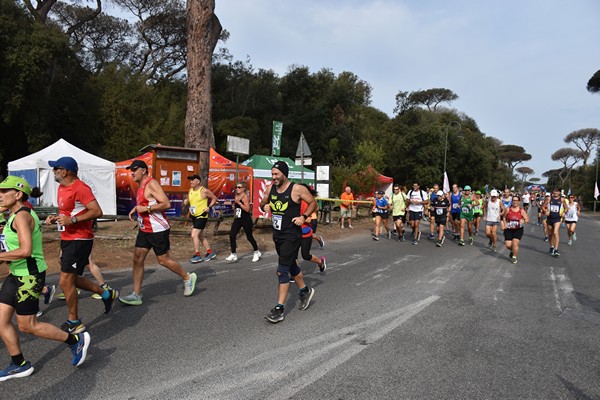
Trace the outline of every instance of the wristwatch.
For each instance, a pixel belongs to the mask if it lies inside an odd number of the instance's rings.
[[[75,216],[71,218],[71,220],[72,224],[76,224],[78,222],[77,217],[76,218]]]
[[[304,214],[300,215],[303,217],[304,217],[305,220],[309,219],[308,218],[308,216]]]

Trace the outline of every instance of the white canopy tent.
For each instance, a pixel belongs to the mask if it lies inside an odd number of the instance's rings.
[[[104,159],[82,150],[62,139],[47,147],[30,155],[8,163],[8,175],[22,176],[33,187],[38,186],[43,193],[38,205],[57,207],[57,194],[58,184],[54,180],[54,174],[47,161],[56,160],[64,156],[70,156],[78,162],[78,177],[90,186],[105,215],[116,215],[116,195],[115,172],[115,163]],[[36,204],[33,198],[32,204]]]

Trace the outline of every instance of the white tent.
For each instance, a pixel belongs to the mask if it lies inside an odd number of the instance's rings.
[[[47,161],[56,160],[64,156],[70,156],[78,162],[78,177],[90,186],[105,215],[116,215],[116,198],[115,167],[114,163],[84,151],[72,145],[62,138],[48,147],[30,155],[8,163],[8,175],[22,176],[33,187],[38,186],[43,193],[39,201],[40,205],[57,207],[57,194],[58,184],[54,180],[54,174]],[[32,200],[33,205],[37,204]]]

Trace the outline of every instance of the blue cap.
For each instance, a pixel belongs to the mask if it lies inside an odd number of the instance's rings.
[[[76,161],[71,157],[65,156],[67,157],[62,157],[55,161],[50,161],[48,162],[51,167],[56,168],[63,168],[70,171],[74,172],[78,172],[78,165]]]

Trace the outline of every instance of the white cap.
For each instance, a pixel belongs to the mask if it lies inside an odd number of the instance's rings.
[[[445,193],[441,190],[440,190],[435,194],[438,196],[443,196],[444,194]]]
[[[498,191],[494,189],[490,192],[490,196],[494,197],[498,197],[499,195]]]

